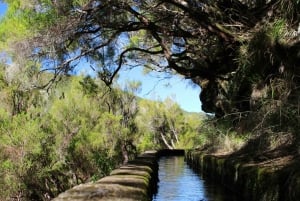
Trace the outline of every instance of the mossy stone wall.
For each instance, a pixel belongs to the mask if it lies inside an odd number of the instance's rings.
[[[189,164],[207,180],[221,184],[239,196],[243,201],[296,201],[300,200],[300,162],[299,158],[292,158],[288,163],[279,165],[270,161],[266,161],[259,163],[244,160],[244,159],[232,157],[228,155],[213,155],[205,154],[195,150],[186,152],[186,159]]]
[[[95,201],[93,200],[102,201],[145,201],[152,200],[152,195],[157,191],[158,173],[158,162],[159,157],[169,155],[184,155],[184,150],[162,150],[158,151],[148,151],[139,156],[134,160],[130,161],[126,164],[117,169],[113,170],[110,175],[101,179],[97,181],[79,185],[74,187],[61,194],[56,198],[52,201],[65,201],[69,200],[76,201]]]

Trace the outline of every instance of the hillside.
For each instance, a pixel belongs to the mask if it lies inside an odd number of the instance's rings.
[[[56,196],[60,193],[75,185],[95,180],[109,174],[111,170],[131,159],[137,154],[149,149],[172,148],[191,148],[196,142],[193,138],[198,138],[197,127],[200,127],[201,120],[199,114],[188,114],[181,110],[177,104],[170,99],[163,102],[151,101],[135,97],[134,92],[139,86],[135,83],[128,83],[123,89],[115,87],[111,88],[107,87],[102,81],[88,77],[76,76],[62,76],[59,82],[52,84],[49,89],[32,87],[34,83],[47,83],[51,74],[39,75],[42,80],[37,81],[26,71],[22,73],[9,76],[10,67],[2,64],[0,75],[0,92],[1,96],[0,115],[0,200],[9,200],[18,197],[23,200],[48,200]]]

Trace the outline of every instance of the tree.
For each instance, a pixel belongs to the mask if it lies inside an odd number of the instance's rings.
[[[215,113],[218,117],[229,113],[248,110],[251,93],[251,83],[240,81],[244,78],[243,64],[236,61],[240,59],[242,49],[253,37],[258,32],[277,19],[285,20],[288,33],[292,33],[299,21],[299,1],[285,0],[257,1],[231,0],[204,1],[192,0],[157,0],[153,1],[113,0],[97,1],[91,0],[51,1],[47,0],[39,1],[30,0],[25,4],[18,0],[5,1],[9,4],[9,16],[16,14],[14,18],[4,18],[1,25],[10,26],[15,23],[26,32],[29,27],[34,30],[30,37],[18,39],[16,43],[11,43],[10,36],[6,39],[12,47],[18,47],[18,52],[22,51],[22,55],[36,55],[36,60],[43,64],[43,69],[53,72],[55,77],[61,74],[70,72],[75,68],[81,58],[87,59],[105,83],[110,85],[120,69],[126,65],[142,65],[148,68],[163,71],[174,71],[191,79],[202,87],[201,99],[204,111]],[[268,68],[258,73],[265,79],[272,74],[272,70]],[[279,69],[280,62],[272,63],[272,60],[268,60],[273,69]],[[246,83],[241,86],[232,85],[231,80]],[[278,60],[287,61],[287,56],[282,55]],[[297,40],[287,46],[291,47],[297,45]],[[285,44],[277,43],[282,49]],[[242,97],[249,100],[241,102]],[[290,48],[285,48],[286,51],[292,52]],[[4,28],[1,33],[7,35]],[[16,18],[23,19],[17,22]],[[274,47],[275,43],[269,45]]]
[[[195,143],[201,142],[197,140],[197,136],[201,136],[197,131],[197,129],[201,123],[200,115],[190,116],[184,113],[184,112],[172,99],[168,98],[164,102],[160,102],[143,100],[140,101],[140,109],[138,114],[136,120],[139,130],[139,139],[138,143],[139,149],[145,150],[146,149],[156,149],[165,148],[169,149],[182,148],[191,148],[191,143],[184,143],[188,142],[187,135],[192,139],[189,140],[195,139]],[[191,118],[192,116],[193,120]]]
[[[5,67],[0,72],[0,87],[1,100],[0,117],[0,199],[7,200],[13,199],[36,200],[49,200],[72,186],[108,175],[114,167],[129,159],[137,152],[133,149],[135,124],[133,122],[137,108],[135,98],[129,88],[126,93],[116,88],[109,88],[98,80],[87,77],[74,76],[65,78],[48,92],[47,97],[41,92],[44,90],[28,90],[24,101],[28,102],[24,110],[15,113],[11,112],[12,105],[9,90],[15,85],[7,81]],[[27,80],[19,80],[20,86],[25,86]],[[112,89],[113,93],[106,93]],[[34,102],[32,96],[37,98]],[[133,88],[138,86],[133,84]]]
[[[131,82],[124,85],[124,89],[120,91],[120,88],[116,88],[112,90],[109,96],[107,96],[106,103],[107,104],[109,113],[110,113],[120,118],[118,122],[115,122],[119,125],[120,129],[116,131],[120,134],[118,134],[118,145],[123,157],[123,163],[127,163],[129,159],[131,159],[138,153],[134,144],[135,135],[137,132],[137,126],[135,122],[135,118],[138,112],[138,108],[137,97],[133,94],[139,90],[140,84],[139,82]]]

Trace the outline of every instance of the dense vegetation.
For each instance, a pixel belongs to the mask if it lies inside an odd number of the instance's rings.
[[[135,97],[134,92],[139,88],[139,83],[129,83],[122,88],[118,87],[109,88],[96,78],[77,76],[64,77],[58,84],[47,91],[43,89],[29,89],[31,75],[29,71],[20,72],[2,63],[0,73],[0,92],[1,96],[0,115],[0,200],[47,200],[54,197],[59,193],[77,184],[97,179],[108,174],[114,168],[147,149],[172,148],[190,148],[194,146],[195,139],[199,137],[197,130],[201,122],[201,116],[197,114],[188,114],[181,110],[177,104],[170,99],[160,102],[145,100]],[[44,74],[43,78],[46,82],[51,74]]]
[[[14,55],[14,61],[24,65],[23,58],[32,58],[31,62],[41,66],[43,70],[50,70],[54,72],[54,78],[74,70],[81,59],[86,60],[106,84],[110,85],[121,68],[139,65],[154,70],[176,72],[191,79],[202,87],[201,99],[204,111],[214,113],[219,117],[234,113],[242,113],[253,110],[253,103],[263,95],[256,95],[265,85],[269,88],[267,94],[272,93],[271,85],[280,81],[284,76],[297,74],[299,39],[298,27],[299,23],[299,0],[272,0],[268,1],[260,0],[249,1],[245,0],[220,0],[214,1],[184,0],[149,0],[144,1],[130,0],[107,0],[103,1],[87,0],[64,0],[60,1],[44,0],[7,0],[9,7],[7,15],[2,21],[2,25],[0,31],[3,42],[1,46]],[[292,80],[298,85],[295,75]]]
[[[0,33],[0,47],[4,58],[0,75],[1,99],[1,136],[3,144],[0,152],[3,178],[1,185],[11,183],[10,188],[3,188],[3,196],[40,196],[39,200],[49,198],[70,185],[103,175],[115,164],[110,164],[111,158],[117,164],[127,160],[137,151],[163,146],[168,148],[190,146],[199,148],[209,144],[209,150],[226,152],[236,150],[250,138],[248,145],[243,148],[248,153],[263,154],[271,150],[278,155],[283,154],[299,154],[300,138],[299,134],[300,36],[300,0],[218,0],[214,1],[184,0],[106,0],[102,1],[92,0],[2,0],[9,5],[7,15],[1,20]],[[113,82],[121,68],[133,67],[139,65],[151,70],[180,74],[202,87],[200,98],[205,112],[213,113],[216,117],[199,128],[199,116],[187,116],[170,99],[163,103],[140,100],[133,96],[138,83],[132,83],[125,87],[114,86]],[[98,78],[70,77],[83,62],[96,73]],[[37,175],[32,183],[28,178],[34,171]],[[68,178],[64,183],[58,181]],[[36,192],[26,191],[33,188]]]

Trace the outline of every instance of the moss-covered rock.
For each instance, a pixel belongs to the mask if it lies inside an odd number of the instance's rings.
[[[241,200],[252,201],[295,201],[300,199],[300,160],[293,156],[282,156],[277,158],[267,159],[260,161],[253,161],[245,156],[246,157],[238,157],[230,155],[222,155],[224,156],[203,153],[198,151],[189,151],[186,155],[187,162],[197,171],[201,173],[204,178],[223,185],[239,196]]]

